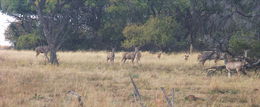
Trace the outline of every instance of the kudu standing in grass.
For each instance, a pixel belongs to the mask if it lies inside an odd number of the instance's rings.
[[[48,54],[50,50],[49,46],[39,46],[35,48],[36,53],[36,57],[41,53],[43,53],[47,60],[49,61]]]
[[[245,72],[245,66],[247,63],[248,62],[244,59],[240,59],[240,61],[233,61],[229,58],[226,57],[225,60],[225,64],[226,68],[228,71],[228,77],[231,77],[231,72],[232,70],[236,70],[236,71],[238,74],[239,76],[241,71],[244,75],[248,74]]]
[[[157,56],[158,59],[160,59],[162,54],[162,52],[159,52]]]
[[[127,60],[131,60],[132,62],[133,63],[134,63],[135,57],[136,57],[138,52],[139,52],[137,47],[136,47],[134,52],[129,52],[123,53],[122,58],[121,62],[122,61],[124,64],[126,61]]]
[[[139,63],[140,60],[142,56],[140,51],[139,50],[136,54],[136,58],[135,58],[137,63]]]
[[[185,61],[187,61],[190,55],[191,54],[185,53],[184,58]]]
[[[107,62],[110,61],[112,63],[114,63],[115,55],[115,48],[112,48],[112,51],[108,53],[107,58]]]

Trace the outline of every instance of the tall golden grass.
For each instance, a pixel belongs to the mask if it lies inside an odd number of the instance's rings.
[[[133,88],[128,75],[132,75],[142,96],[144,103],[149,107],[163,107],[167,106],[160,88],[164,86],[169,93],[171,88],[175,88],[175,107],[228,107],[260,107],[260,101],[260,78],[254,75],[254,73],[250,73],[250,77],[246,76],[237,77],[236,75],[231,78],[227,78],[227,74],[218,74],[212,77],[207,77],[204,72],[204,68],[214,65],[214,62],[207,62],[204,67],[197,63],[197,54],[192,54],[187,62],[184,59],[184,53],[162,54],[161,59],[157,59],[156,54],[152,54],[148,52],[142,52],[142,56],[140,64],[132,64],[130,61],[124,64],[120,63],[122,52],[116,53],[115,64],[106,63],[106,58],[107,52],[103,51],[95,52],[86,52],[82,51],[74,52],[59,52],[58,55],[60,62],[59,66],[50,65],[45,63],[44,56],[35,57],[35,52],[30,51],[0,50],[0,107],[40,107],[44,106],[49,107],[72,107],[79,106],[77,100],[66,95],[67,91],[72,90],[81,95],[85,106],[90,107],[136,107],[140,105],[135,101],[133,95]],[[189,101],[184,98],[189,95],[194,95],[202,100]],[[224,64],[219,62],[218,65]]]

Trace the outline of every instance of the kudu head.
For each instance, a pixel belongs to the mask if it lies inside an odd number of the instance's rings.
[[[243,65],[248,65],[249,63],[246,58],[247,57],[242,56],[241,58],[240,56],[240,61],[241,61]]]
[[[184,56],[184,59],[187,60],[188,60],[190,54],[186,52]]]
[[[224,64],[226,64],[228,62],[232,61],[232,56],[226,53],[224,53]]]

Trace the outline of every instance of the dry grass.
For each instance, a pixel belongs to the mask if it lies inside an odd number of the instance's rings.
[[[129,62],[125,64],[120,63],[122,53],[116,53],[115,64],[110,64],[106,63],[106,52],[62,52],[58,53],[61,65],[59,66],[45,65],[43,56],[35,57],[35,53],[31,51],[26,51],[0,50],[0,106],[5,107],[14,107],[18,106],[25,107],[40,107],[44,106],[51,107],[74,107],[79,105],[76,100],[67,96],[66,91],[73,90],[81,95],[86,106],[91,107],[138,107],[138,103],[134,101],[133,94],[133,88],[130,82],[129,74],[132,75],[139,89],[145,104],[150,107],[163,107],[167,106],[162,94],[160,87],[165,87],[169,93],[171,88],[175,88],[176,107],[202,107],[206,106],[215,107],[260,107],[260,84],[260,78],[250,73],[251,77],[244,76],[240,77],[234,76],[228,79],[226,74],[218,74],[212,77],[207,77],[203,71],[203,67],[196,62],[197,54],[192,54],[188,61],[184,61],[184,53],[165,55],[167,54],[163,54],[161,60],[157,59],[156,55],[145,52],[142,53],[141,64],[132,64]],[[202,100],[192,101],[184,100],[187,95],[194,95]],[[204,65],[209,66],[214,64],[213,61]],[[223,62],[219,62],[220,66]]]

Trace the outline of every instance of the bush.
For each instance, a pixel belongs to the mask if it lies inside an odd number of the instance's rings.
[[[251,57],[258,57],[259,59],[260,55],[260,40],[255,39],[254,34],[240,32],[236,32],[234,36],[232,36],[231,40],[230,38],[229,46],[232,52],[238,54],[238,55],[242,55],[244,54],[244,50],[249,50],[248,56]]]
[[[123,34],[126,39],[127,40],[123,41],[123,46],[127,48],[135,46],[141,46],[150,45],[155,46],[162,49],[165,49],[166,47],[175,49],[179,47],[184,47],[182,46],[187,44],[178,41],[184,41],[182,40],[181,40],[184,35],[185,30],[184,32],[181,28],[181,25],[178,23],[176,21],[173,17],[151,17],[145,24],[141,25],[137,25],[135,24],[126,26],[124,30],[123,29]]]
[[[16,47],[18,49],[32,49],[36,47],[37,46],[40,39],[39,36],[35,35],[37,34],[32,33],[30,34],[28,34],[19,36]]]

